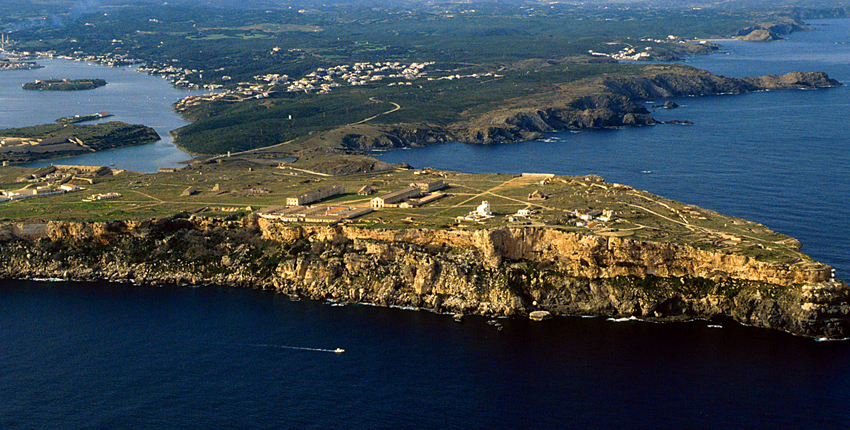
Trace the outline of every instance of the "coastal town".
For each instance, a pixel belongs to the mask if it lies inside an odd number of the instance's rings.
[[[425,82],[445,80],[493,78],[502,77],[494,72],[486,72],[461,75],[457,73],[438,76],[428,76],[427,68],[434,65],[434,62],[411,63],[407,64],[396,62],[364,62],[317,69],[298,79],[282,74],[270,74],[253,76],[255,82],[239,82],[235,89],[225,88],[223,84],[205,84],[202,89],[214,91],[208,94],[190,96],[182,99],[174,105],[177,112],[184,112],[191,107],[214,101],[241,102],[246,100],[268,98],[279,92],[324,94],[343,86],[384,85],[389,87],[396,86],[412,86],[413,82],[424,78]],[[201,89],[187,80],[187,75],[202,72],[197,71],[175,70],[169,67],[162,69],[143,68],[138,69],[153,74],[163,74],[179,73],[171,81],[178,87],[182,86],[191,89]],[[231,77],[224,75],[222,81],[231,81]]]

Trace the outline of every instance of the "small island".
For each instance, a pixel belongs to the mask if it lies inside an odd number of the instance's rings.
[[[106,81],[102,79],[76,79],[72,80],[68,79],[42,79],[24,84],[22,88],[25,90],[48,91],[74,91],[95,89],[107,85]]]
[[[69,116],[56,119],[57,123],[65,125],[70,124],[74,124],[86,122],[93,121],[114,116],[108,112],[93,113],[95,114],[79,115]]]

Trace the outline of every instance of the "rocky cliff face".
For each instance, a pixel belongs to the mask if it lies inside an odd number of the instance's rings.
[[[551,106],[532,108],[509,109],[486,116],[458,129],[455,135],[456,140],[468,143],[500,143],[543,138],[541,133],[572,129],[589,129],[610,128],[633,125],[652,125],[657,123],[645,107],[632,101],[629,97],[620,94],[602,93],[598,94],[566,99]]]
[[[755,326],[773,328],[807,336],[845,337],[850,335],[850,291],[844,283],[830,279],[830,268],[822,265],[800,266],[756,261],[750,258],[676,245],[583,235],[544,228],[504,228],[485,230],[387,230],[334,226],[294,226],[253,219],[235,222],[175,218],[143,222],[11,224],[0,225],[0,274],[7,277],[54,277],[80,279],[103,279],[155,284],[214,284],[271,289],[312,298],[416,307],[486,315],[525,315],[539,309],[562,315],[612,315],[664,320],[726,317]]]
[[[502,143],[539,139],[543,137],[542,133],[573,129],[595,129],[659,124],[644,105],[636,102],[650,99],[727,94],[738,94],[771,89],[808,89],[833,87],[843,85],[821,72],[793,72],[781,76],[771,75],[741,79],[725,77],[690,67],[659,65],[650,73],[640,76],[626,76],[610,77],[588,84],[590,88],[599,88],[589,95],[576,95],[572,92],[551,95],[535,105],[506,107],[447,127],[439,127],[423,124],[370,125],[344,135],[341,143],[344,148],[361,150],[388,149],[412,146],[423,146],[450,141],[481,144]]]

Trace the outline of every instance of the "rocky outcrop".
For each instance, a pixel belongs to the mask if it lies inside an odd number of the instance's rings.
[[[7,224],[0,226],[0,274],[7,277],[54,277],[76,279],[102,279],[153,284],[212,284],[271,289],[310,298],[428,308],[443,312],[490,315],[527,315],[539,310],[558,315],[610,315],[662,320],[728,317],[746,324],[783,330],[802,335],[841,338],[850,335],[850,291],[844,283],[831,279],[831,268],[820,264],[794,265],[760,261],[748,257],[678,245],[593,236],[535,227],[480,230],[373,229],[342,226],[294,226],[256,219],[229,222],[197,218],[173,218],[143,222]]]
[[[658,124],[647,109],[635,101],[659,98],[683,97],[728,94],[739,94],[770,89],[802,89],[825,88],[843,85],[822,72],[795,72],[780,76],[770,75],[753,78],[729,78],[693,68],[660,66],[658,72],[642,76],[621,76],[604,78],[601,83],[606,90],[594,95],[573,97],[544,108],[515,108],[489,114],[460,128],[453,134],[456,140],[468,143],[501,143],[536,139],[542,137],[541,133],[572,129],[595,129]]]
[[[753,77],[743,78],[744,81],[753,85],[763,90],[770,89],[813,89],[834,87],[843,85],[841,83],[831,78],[824,72],[810,72],[806,73],[800,72],[791,72],[780,76],[774,75],[767,75],[759,77]]]
[[[526,106],[506,107],[445,127],[423,124],[363,125],[358,129],[349,130],[341,135],[342,148],[358,150],[380,150],[414,146],[423,146],[452,141],[481,144],[504,143],[540,139],[547,132],[575,129],[596,129],[659,124],[644,105],[636,102],[650,99],[746,93],[771,89],[808,89],[833,87],[843,85],[822,72],[793,72],[781,76],[771,75],[743,78],[729,78],[691,67],[658,65],[653,72],[638,76],[613,76],[599,80],[599,90],[585,90],[589,95],[566,93],[561,97],[556,93],[532,107]],[[665,104],[664,107],[672,107],[676,104]]]
[[[448,142],[451,138],[451,133],[441,127],[425,124],[416,125],[410,124],[395,124],[387,125],[363,126],[361,130],[353,130],[342,137],[342,147],[347,149],[370,150],[385,150],[406,147],[422,146]]]
[[[735,39],[744,41],[759,42],[767,42],[781,39],[777,35],[769,30],[761,28],[751,28],[749,29],[745,29],[745,34],[741,34],[735,37]]]
[[[6,144],[0,147],[0,159],[12,162],[21,162],[78,155],[128,146],[146,144],[160,140],[160,136],[153,128],[141,125],[113,121],[105,123],[88,125],[70,124],[53,124],[0,130],[0,136],[6,137]]]
[[[824,72],[792,72],[781,76],[773,75],[768,75],[760,77],[730,78],[713,74],[697,69],[690,69],[689,73],[673,72],[663,72],[643,77],[617,77],[607,78],[603,83],[613,92],[627,96],[632,99],[643,100],[655,98],[663,98],[714,95],[725,94],[738,94],[771,89],[810,89],[835,87],[843,84],[831,78]]]
[[[746,27],[740,30],[733,35],[734,39],[746,41],[750,41],[767,42],[781,39],[780,35],[786,35],[794,32],[812,30],[812,28],[807,26],[801,22],[791,18],[784,17],[772,22],[764,23],[757,25]]]
[[[589,129],[612,128],[626,126],[652,125],[657,123],[645,107],[634,102],[627,97],[619,94],[603,93],[564,100],[563,105],[539,109],[515,109],[493,114],[472,123],[456,132],[457,140],[469,143],[500,143],[543,138],[541,133],[572,129]]]

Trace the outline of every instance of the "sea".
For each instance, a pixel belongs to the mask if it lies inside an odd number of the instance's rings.
[[[484,317],[468,316],[459,324],[451,316],[422,311],[304,300],[295,302],[274,292],[203,286],[145,286],[41,280],[6,280],[0,283],[0,428],[98,429],[103,428],[350,428],[354,429],[415,428],[740,429],[785,428],[842,429],[850,420],[850,341],[823,342],[724,321],[661,324],[590,316],[533,322],[519,318],[498,319],[501,331]],[[656,118],[690,120],[693,126],[666,125],[612,130],[553,133],[544,141],[484,146],[457,143],[375,154],[385,161],[469,172],[547,172],[571,175],[595,174],[667,197],[753,220],[803,241],[806,253],[836,268],[838,278],[850,279],[846,204],[850,199],[850,124],[847,120],[850,87],[811,91],[789,90],[674,100],[680,109],[654,111]],[[816,31],[796,33],[771,44],[724,41],[721,53],[687,59],[685,63],[731,77],[822,70],[850,85],[850,20],[812,20]],[[123,166],[132,161],[117,156],[110,161]]]

